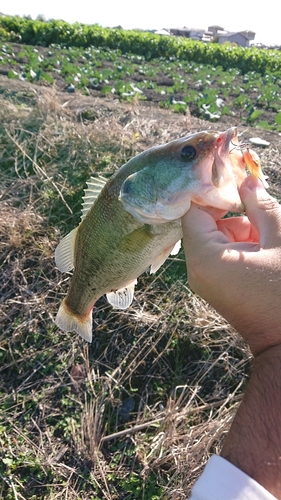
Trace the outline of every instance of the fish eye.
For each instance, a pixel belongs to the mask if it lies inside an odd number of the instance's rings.
[[[183,160],[190,160],[196,157],[197,152],[196,151],[195,147],[186,145],[182,149],[180,155]]]

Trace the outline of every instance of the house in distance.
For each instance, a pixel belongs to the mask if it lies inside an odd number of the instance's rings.
[[[255,34],[253,31],[247,30],[236,32],[230,32],[226,30],[225,31],[223,27],[217,25],[209,26],[207,31],[203,29],[199,28],[189,28],[185,27],[181,28],[171,28],[169,31],[171,35],[178,36],[182,36],[190,38],[194,40],[198,40],[206,42],[216,42],[222,44],[227,42],[234,43],[240,46],[246,47],[250,47],[250,41],[254,40]]]

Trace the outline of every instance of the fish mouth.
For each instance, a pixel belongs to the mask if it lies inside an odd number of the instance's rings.
[[[225,132],[219,134],[214,144],[213,153],[214,158],[211,173],[211,180],[214,187],[213,192],[210,193],[212,199],[212,203],[215,208],[220,208],[237,212],[244,211],[244,206],[239,195],[238,189],[246,176],[245,164],[243,160],[243,155],[239,144],[237,127],[228,128]]]
[[[212,169],[212,178],[214,185],[219,185],[220,175],[223,178],[228,175],[234,179],[239,188],[246,176],[245,163],[241,146],[239,143],[238,134],[238,127],[233,127],[219,134],[214,146],[214,161]]]
[[[214,155],[214,159],[212,167],[212,181],[215,187],[219,188],[223,182],[224,183],[228,176],[232,178],[232,167],[230,157],[231,154],[236,154],[237,147],[239,149],[238,135],[238,131],[237,127],[232,127],[224,132],[219,134],[215,142],[213,153]]]

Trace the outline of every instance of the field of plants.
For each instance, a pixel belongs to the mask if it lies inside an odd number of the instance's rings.
[[[120,27],[114,28],[104,28],[98,25],[87,25],[79,23],[69,24],[63,21],[38,19],[34,20],[27,18],[0,16],[0,38],[10,42],[17,42],[48,47],[53,44],[60,44],[61,46],[86,48],[91,47],[106,47],[111,50],[117,49],[124,53],[131,53],[144,56],[146,60],[150,60],[161,57],[168,59],[173,59],[197,62],[201,64],[209,64],[211,60],[214,65],[221,66],[225,69],[236,68],[245,73],[249,71],[257,71],[263,75],[270,73],[280,73],[281,67],[281,53],[276,50],[261,50],[254,48],[249,49],[232,45],[221,45],[217,43],[202,43],[183,37],[172,37],[161,36],[148,32],[143,32],[136,30],[124,30]]]
[[[155,103],[160,106],[183,114],[188,110],[193,115],[213,122],[218,121],[222,123],[232,118],[234,123],[254,124],[265,129],[281,131],[281,106],[280,102],[281,80],[281,72],[262,75],[255,71],[243,73],[235,67],[224,70],[222,66],[215,66],[211,63],[204,65],[194,62],[182,61],[173,57],[169,58],[163,57],[147,61],[144,56],[130,53],[124,54],[118,49],[99,48],[63,47],[52,45],[48,48],[0,42],[0,74],[22,81],[28,81],[48,86],[55,84],[60,89],[64,89],[70,93],[77,92],[87,95],[111,96],[111,98],[126,101],[138,100]]]
[[[247,49],[227,44],[223,46],[215,43],[206,44],[181,37],[163,37],[151,33],[102,28],[97,25],[90,26],[79,24],[70,25],[62,21],[44,21],[2,16],[0,22],[0,72],[12,79],[26,80],[45,85],[55,84],[72,92],[78,91],[87,94],[111,95],[113,99],[128,100],[136,99],[155,102],[161,106],[182,113],[189,109],[192,114],[211,121],[224,121],[223,117],[232,118],[236,121],[257,125],[265,129],[281,131],[281,109],[280,102],[281,74],[281,53],[276,50]]]
[[[183,252],[168,261],[155,275],[145,274],[139,279],[134,302],[128,310],[122,312],[111,309],[104,297],[97,302],[94,312],[94,337],[91,346],[73,333],[65,334],[54,325],[54,317],[69,285],[70,274],[60,274],[54,263],[54,251],[62,236],[78,225],[85,182],[94,174],[109,177],[131,157],[156,144],[161,144],[195,131],[211,128],[218,130],[237,125],[244,141],[255,136],[267,139],[271,146],[257,149],[273,195],[281,201],[280,148],[280,79],[277,72],[245,72],[235,66],[227,70],[212,61],[208,64],[165,54],[157,58],[100,45],[85,47],[67,46],[67,36],[62,46],[48,44],[32,46],[29,39],[19,44],[19,33],[7,31],[0,19],[0,173],[0,498],[11,500],[39,499],[98,500],[185,500],[211,453],[218,452],[242,396],[251,364],[250,353],[236,332],[213,310],[189,290]]]

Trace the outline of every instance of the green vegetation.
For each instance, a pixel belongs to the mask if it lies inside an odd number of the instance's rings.
[[[281,64],[280,51],[235,47],[229,44],[221,45],[214,43],[205,44],[180,37],[165,37],[146,32],[128,31],[120,29],[106,29],[96,25],[69,24],[62,21],[46,21],[4,16],[0,19],[0,71],[11,79],[28,80],[35,83],[49,85],[56,84],[68,86],[68,92],[78,90],[83,93],[99,92],[103,96],[110,96],[115,99],[132,101],[137,99],[156,102],[162,107],[180,113],[187,112],[210,121],[217,121],[226,115],[272,130],[281,131],[279,115],[280,111]],[[7,40],[21,43],[16,43],[7,45]]]
[[[218,450],[240,399],[250,364],[250,355],[234,330],[188,288],[183,251],[167,261],[155,275],[145,274],[139,278],[135,300],[129,309],[121,312],[112,309],[103,297],[94,305],[94,341],[90,346],[75,334],[64,334],[54,324],[54,317],[69,285],[69,275],[59,273],[54,264],[54,250],[60,238],[79,223],[83,190],[90,175],[110,176],[128,159],[151,146],[169,141],[207,124],[190,116],[209,118],[214,128],[245,124],[243,139],[254,124],[280,131],[279,73],[245,72],[234,67],[227,70],[211,61],[207,64],[165,55],[167,41],[162,42],[162,55],[158,59],[103,45],[105,37],[122,36],[125,44],[127,32],[88,27],[101,35],[97,46],[78,47],[64,31],[65,23],[21,20],[1,17],[0,22],[0,169],[0,432],[0,497],[9,500],[66,498],[73,500],[174,500],[187,497],[209,454]],[[280,197],[280,172],[274,165],[280,157],[277,141],[275,147],[261,152],[262,162],[268,168],[273,194]],[[58,45],[28,46],[34,39],[38,44],[44,28],[49,37],[56,26]],[[75,96],[65,93],[66,85],[74,86]],[[141,43],[133,33],[129,43]],[[182,115],[169,114],[165,109],[177,111]],[[161,50],[159,37],[154,49]],[[172,42],[180,48],[180,40]]]
[[[87,48],[91,46],[98,47],[105,47],[109,49],[117,49],[124,53],[132,53],[143,56],[148,60],[161,57],[196,62],[200,64],[206,64],[221,65],[224,69],[237,68],[243,73],[250,71],[257,71],[264,75],[270,73],[281,70],[281,54],[276,50],[269,51],[236,47],[229,45],[222,46],[216,43],[207,44],[179,37],[165,37],[146,32],[130,31],[117,28],[115,29],[103,28],[98,25],[70,24],[63,21],[52,20],[48,22],[17,17],[2,16],[0,20],[0,35],[4,40],[15,41],[32,45],[50,46],[52,44],[60,44],[70,47],[80,47]]]
[[[56,85],[71,92],[79,92],[86,95],[97,94],[122,101],[147,101],[155,103],[161,107],[185,114],[189,112],[193,115],[211,121],[221,121],[225,115],[241,122],[258,125],[262,121],[261,127],[281,132],[281,125],[277,114],[281,111],[280,102],[281,71],[263,75],[254,70],[244,74],[236,68],[225,69],[221,66],[192,62],[164,56],[149,61],[143,56],[132,53],[124,53],[119,49],[89,47],[84,49],[80,47],[71,47],[52,45],[47,48],[0,42],[0,71],[11,79],[26,81],[48,86]]]

